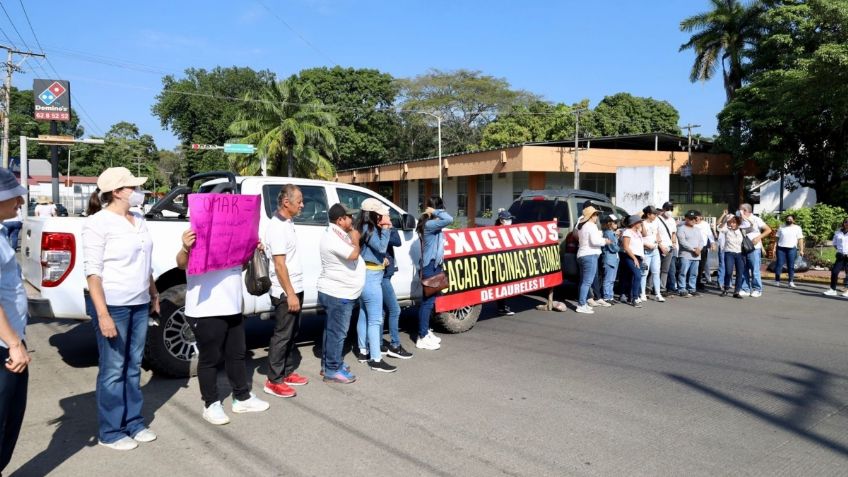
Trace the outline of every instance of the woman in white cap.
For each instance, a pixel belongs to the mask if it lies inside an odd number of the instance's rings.
[[[99,444],[117,450],[132,450],[140,443],[156,440],[156,434],[147,427],[141,414],[143,401],[140,386],[140,368],[147,332],[149,315],[159,313],[159,303],[151,268],[152,239],[141,214],[129,210],[143,203],[144,195],[138,188],[147,181],[147,177],[134,177],[127,168],[115,167],[106,169],[98,178],[96,196],[89,202],[102,205],[102,209],[87,218],[82,231],[85,270],[88,286],[87,306],[95,331],[99,353],[99,368],[96,387],[96,396],[99,427],[98,438]]]
[[[37,217],[54,217],[57,215],[56,208],[55,204],[52,204],[49,199],[45,196],[39,196],[37,200],[37,204],[34,210],[34,215]]]
[[[587,302],[589,290],[596,278],[599,259],[603,246],[608,244],[609,240],[604,238],[603,233],[598,229],[597,224],[600,212],[591,205],[583,209],[583,215],[579,220],[577,227],[577,232],[579,243],[577,258],[581,276],[579,287],[577,312],[589,314],[595,313]],[[598,300],[602,306],[606,303],[602,298]]]

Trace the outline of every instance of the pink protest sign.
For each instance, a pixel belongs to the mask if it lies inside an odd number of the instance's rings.
[[[259,242],[258,237],[259,215],[261,201],[259,195],[245,195],[196,193],[188,196],[191,229],[195,231],[197,240],[189,256],[187,273],[193,275],[230,268],[244,264],[249,258]]]

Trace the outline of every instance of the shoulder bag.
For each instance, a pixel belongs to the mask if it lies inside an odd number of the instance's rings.
[[[246,271],[245,278],[245,286],[249,294],[256,296],[261,296],[267,293],[271,287],[271,282],[269,270],[269,262],[265,252],[257,248],[249,260],[245,265]]]
[[[423,275],[424,262],[423,264],[424,244],[423,235],[419,235],[421,245],[420,250],[420,263],[419,276],[421,280],[422,288],[424,297],[426,298],[434,295],[449,287],[449,283],[448,278],[444,271],[442,271],[430,277],[424,278]]]
[[[743,254],[747,254],[753,251],[755,247],[751,239],[745,234],[743,234],[742,237],[741,251]]]

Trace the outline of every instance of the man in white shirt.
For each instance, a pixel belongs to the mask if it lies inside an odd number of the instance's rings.
[[[837,287],[839,273],[844,270],[846,273],[845,279],[846,291],[843,292],[842,296],[848,298],[848,218],[845,218],[842,223],[842,227],[835,232],[833,239],[833,245],[836,250],[836,259],[831,270],[831,277],[830,288],[824,294],[830,296],[837,296],[836,286]]]
[[[702,251],[698,271],[697,289],[702,292],[705,288],[704,283],[711,283],[711,271],[708,265],[708,259],[710,248],[715,242],[715,237],[714,232],[711,226],[704,218],[701,212],[697,210],[697,215],[695,222],[695,227],[701,232],[705,245]]]
[[[269,343],[267,379],[263,389],[265,393],[280,397],[290,398],[295,396],[296,392],[291,386],[307,385],[309,379],[294,372],[301,359],[295,340],[300,324],[300,314],[303,297],[303,272],[297,249],[297,240],[293,220],[303,208],[303,196],[301,191],[296,185],[286,184],[281,189],[277,199],[277,209],[265,232],[264,244],[271,260],[270,275],[272,286],[270,292],[272,303],[275,307],[276,327]]]
[[[324,382],[333,382],[346,384],[354,382],[356,378],[342,359],[344,341],[346,337],[353,308],[364,287],[366,273],[365,262],[360,256],[360,234],[353,226],[353,215],[358,212],[339,203],[333,205],[328,212],[330,222],[320,242],[320,253],[322,268],[317,282],[319,304],[324,308],[327,317],[323,339],[322,370]]]
[[[662,212],[659,216],[659,230],[663,245],[659,248],[662,254],[660,278],[662,295],[673,296],[677,289],[676,282],[676,261],[678,245],[677,244],[677,224],[672,213],[674,206],[672,202],[665,202],[662,207]],[[670,281],[668,277],[672,277]]]
[[[0,473],[6,466],[10,460],[18,438],[26,407],[29,357],[24,340],[28,306],[26,293],[22,282],[20,269],[15,257],[15,252],[6,240],[1,240],[0,245],[0,359],[6,369],[0,370],[0,440]],[[26,190],[20,186],[15,177],[8,169],[0,168],[0,220],[12,218],[16,215],[15,209],[23,204],[22,196],[26,194]]]
[[[788,282],[789,287],[795,288],[794,279],[794,272],[796,257],[804,255],[804,235],[801,227],[795,224],[795,219],[794,215],[789,214],[784,217],[785,225],[779,227],[776,235],[778,241],[776,249],[775,280],[775,286],[780,286],[782,272],[784,264],[787,265],[789,281]]]
[[[739,228],[752,241],[754,248],[752,251],[746,254],[747,262],[745,273],[743,275],[743,280],[741,296],[762,297],[761,265],[762,251],[762,240],[771,234],[772,230],[763,220],[753,214],[751,205],[746,203],[740,206],[739,217],[743,220]]]

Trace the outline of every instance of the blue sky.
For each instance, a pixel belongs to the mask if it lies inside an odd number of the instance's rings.
[[[506,79],[513,87],[534,92],[549,101],[571,103],[587,97],[593,106],[605,96],[622,91],[668,101],[680,111],[681,125],[691,122],[704,126],[697,131],[707,136],[716,133],[716,115],[723,105],[724,95],[720,77],[708,83],[689,83],[688,75],[694,56],[691,51],[679,53],[678,48],[688,37],[677,29],[681,19],[707,9],[707,0],[484,1],[440,0],[291,0],[107,2],[84,0],[63,3],[22,0],[36,35],[29,28],[20,1],[2,2],[12,21],[0,10],[0,42],[7,43],[6,34],[18,48],[42,46],[60,77],[71,81],[73,107],[80,111],[87,134],[103,134],[112,124],[124,120],[136,123],[143,133],[152,134],[161,149],[172,149],[179,141],[149,112],[166,73],[179,75],[187,67],[246,66],[256,69],[270,69],[283,78],[304,68],[334,65],[375,68],[398,77],[416,76],[431,68],[446,70],[468,68]],[[12,82],[20,89],[31,89],[33,78],[56,77],[48,63],[28,60]]]

